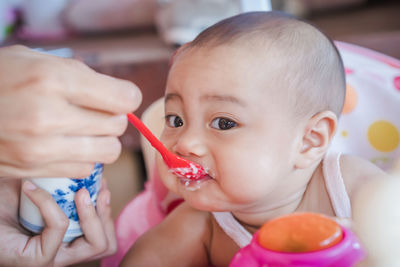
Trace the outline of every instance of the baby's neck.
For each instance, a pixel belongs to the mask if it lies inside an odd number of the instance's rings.
[[[232,212],[233,215],[242,226],[246,228],[249,232],[254,233],[267,221],[283,214],[293,213],[301,203],[305,189],[294,194],[289,198],[285,199],[280,202],[273,205],[262,211],[258,212],[247,213],[239,212]]]
[[[301,187],[295,192],[286,197],[281,196],[281,200],[277,201],[272,204],[268,205],[264,205],[259,208],[259,210],[252,209],[248,209],[243,212],[242,211],[236,212],[232,212],[233,216],[238,220],[238,222],[250,232],[253,233],[259,229],[264,223],[274,218],[297,211],[302,205],[302,203],[310,185],[311,181],[318,179],[321,171],[321,163],[307,171],[305,171],[298,176],[293,179],[303,179],[304,183],[302,187]]]

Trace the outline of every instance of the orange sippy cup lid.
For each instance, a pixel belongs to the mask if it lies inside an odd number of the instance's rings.
[[[297,253],[298,252],[309,252],[316,251],[331,247],[340,242],[343,238],[343,231],[339,224],[333,220],[320,214],[314,213],[295,213],[284,216],[269,221],[262,226],[258,234],[258,242],[260,246],[273,251]]]

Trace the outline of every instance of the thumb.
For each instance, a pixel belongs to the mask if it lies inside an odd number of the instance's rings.
[[[69,224],[69,221],[67,217],[57,204],[51,195],[45,190],[40,188],[31,182],[27,181],[23,183],[22,190],[27,196],[39,209],[45,223],[45,227],[43,231],[40,236],[40,241],[42,255],[46,257],[54,257],[56,254],[62,242],[64,236]]]

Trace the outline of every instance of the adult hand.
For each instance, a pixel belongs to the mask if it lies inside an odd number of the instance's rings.
[[[0,177],[86,177],[92,170],[95,162],[109,163],[115,161],[120,154],[121,146],[118,138],[125,130],[127,126],[126,113],[134,111],[141,102],[141,93],[133,83],[97,73],[77,60],[61,58],[36,52],[21,46],[0,48]]]
[[[91,260],[110,255],[116,251],[116,243],[113,222],[109,203],[110,195],[104,179],[98,195],[96,210],[91,204],[87,190],[83,189],[77,192],[75,200],[84,236],[76,239],[71,243],[62,243],[63,236],[68,226],[68,219],[53,199],[50,194],[28,182],[23,184],[23,190],[32,201],[42,212],[46,226],[42,234],[33,236],[18,224],[18,205],[21,180],[6,178],[0,180],[0,266],[64,266],[87,260]]]

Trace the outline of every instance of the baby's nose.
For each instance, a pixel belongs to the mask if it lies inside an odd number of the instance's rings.
[[[181,134],[178,139],[173,149],[175,153],[183,157],[191,157],[189,156],[201,157],[205,155],[207,151],[207,148],[204,141],[204,137],[198,132],[187,130]]]

